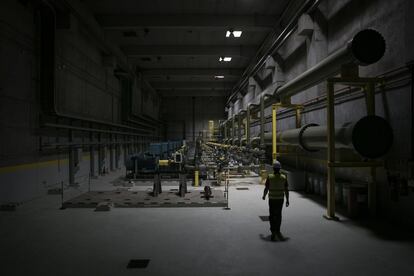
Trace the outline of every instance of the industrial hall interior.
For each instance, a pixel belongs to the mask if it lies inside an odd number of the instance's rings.
[[[414,0],[18,0],[1,0],[0,8],[0,275],[80,275],[90,276],[139,275],[172,276],[375,275],[414,275]]]

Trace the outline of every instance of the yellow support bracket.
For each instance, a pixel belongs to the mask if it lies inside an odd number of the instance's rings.
[[[168,166],[170,162],[170,160],[161,160],[160,158],[159,162],[159,166]]]
[[[301,123],[301,110],[303,109],[303,105],[295,104],[290,103],[290,98],[288,101],[284,101],[272,105],[272,159],[274,163],[277,159],[277,155],[281,155],[277,153],[277,112],[278,108],[294,108],[296,113],[295,112],[296,118],[296,123],[297,127],[300,127]]]
[[[199,172],[200,171],[196,170],[194,172],[194,186],[197,187],[199,186]]]

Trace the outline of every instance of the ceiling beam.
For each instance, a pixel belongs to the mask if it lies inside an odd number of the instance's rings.
[[[160,90],[160,95],[163,97],[227,97],[230,90],[205,89],[205,90],[194,89],[188,90],[176,89],[170,90]]]
[[[256,47],[248,46],[210,46],[188,45],[122,45],[121,48],[127,56],[132,57],[147,56],[151,55],[162,56],[229,56],[233,57],[235,56],[244,57],[248,58],[253,56],[256,51]]]
[[[96,14],[95,17],[100,24],[104,29],[121,30],[139,28],[164,28],[169,29],[186,28],[184,29],[193,28],[209,29],[220,28],[229,28],[240,29],[244,31],[249,30],[268,30],[272,28],[276,25],[277,16],[261,15],[196,15],[198,14],[186,15],[179,14],[173,15],[160,15],[120,14]]]
[[[160,81],[156,82],[150,82],[153,87],[158,90],[173,89],[195,89],[199,90],[212,89],[219,89],[223,90],[223,89],[227,90],[232,88],[235,82],[215,81],[204,81],[198,82],[194,81],[190,82],[170,81]]]
[[[222,68],[203,69],[179,68],[158,68],[156,69],[146,69],[142,70],[143,76],[162,76],[166,75],[171,76],[214,76],[218,75],[229,76],[234,76],[239,77],[243,73],[243,69],[229,68],[230,69]]]

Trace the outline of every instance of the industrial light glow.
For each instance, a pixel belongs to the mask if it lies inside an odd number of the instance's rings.
[[[220,57],[219,60],[220,62],[224,62],[222,61],[226,62],[230,62],[232,59],[232,57]]]
[[[217,75],[215,76],[214,77],[214,78],[219,79],[224,79],[224,76],[222,75]]]
[[[242,31],[236,30],[238,31],[233,30],[229,30],[227,31],[226,32],[226,37],[228,38],[232,36],[236,38],[237,38],[241,37],[242,33]]]
[[[241,37],[242,33],[242,31],[233,31],[233,35],[236,39],[237,38]]]

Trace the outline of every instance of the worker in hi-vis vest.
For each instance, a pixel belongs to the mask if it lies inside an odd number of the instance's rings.
[[[281,222],[282,218],[282,211],[284,200],[285,195],[286,197],[286,207],[290,206],[289,205],[289,196],[288,185],[286,176],[280,173],[281,166],[280,162],[276,161],[273,165],[273,174],[269,174],[265,184],[265,187],[262,199],[265,200],[267,193],[269,193],[269,216],[271,235],[271,240],[276,241],[277,239],[281,241],[286,240],[283,236],[280,231]]]

